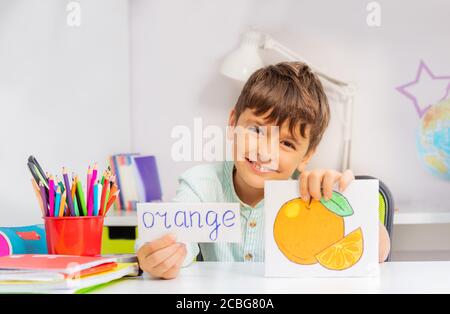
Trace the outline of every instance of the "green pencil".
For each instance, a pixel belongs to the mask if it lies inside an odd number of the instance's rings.
[[[77,185],[76,187],[75,175],[73,173],[72,175],[72,181],[71,194],[73,202],[73,209],[74,213],[72,213],[76,216],[79,216],[79,212],[78,205],[76,189]]]
[[[79,211],[77,197],[74,197],[73,200],[74,207],[74,211],[76,216],[80,216]]]
[[[79,204],[83,213],[83,216],[87,216],[87,211],[85,198],[82,187],[81,182],[81,181],[76,178],[77,184],[77,194],[80,201],[80,204]]]
[[[61,193],[64,193],[65,192],[65,188],[63,184],[59,179],[57,175],[56,178],[56,179],[60,188],[61,188]]]
[[[104,171],[101,179],[101,184],[103,187],[105,178],[105,173]]]

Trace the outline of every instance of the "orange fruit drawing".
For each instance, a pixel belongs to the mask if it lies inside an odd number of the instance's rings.
[[[359,228],[349,234],[344,238],[336,243],[327,248],[315,256],[321,265],[331,270],[344,270],[349,268],[356,264],[360,259],[363,253],[363,236],[361,228]]]
[[[306,202],[299,198],[288,201],[281,207],[276,217],[273,230],[275,242],[282,253],[291,261],[298,264],[307,265],[314,264],[318,262],[316,255],[340,240],[344,238],[344,218],[327,209],[320,201],[313,200],[310,202]]]

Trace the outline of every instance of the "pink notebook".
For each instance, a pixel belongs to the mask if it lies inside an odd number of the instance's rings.
[[[12,255],[0,257],[0,270],[7,270],[5,269],[14,270],[28,270],[45,271],[61,273],[69,275],[100,265],[113,262],[116,262],[116,258],[93,257],[58,255],[48,255],[26,254],[20,255]]]

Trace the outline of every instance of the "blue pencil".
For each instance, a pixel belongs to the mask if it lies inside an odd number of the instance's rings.
[[[93,216],[98,216],[99,204],[99,192],[98,194],[99,187],[98,180],[97,182],[93,188],[93,204],[94,202]]]
[[[59,217],[60,204],[61,198],[61,188],[58,186],[56,193],[56,197],[54,211],[54,217]]]

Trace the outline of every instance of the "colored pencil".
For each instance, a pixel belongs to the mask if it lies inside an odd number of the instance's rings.
[[[100,183],[99,182],[98,193],[99,206],[98,210],[97,215],[100,216],[102,211],[101,204],[101,198],[103,193],[104,185],[103,185]]]
[[[66,201],[67,194],[63,192],[62,191],[61,198],[61,199],[59,211],[59,217],[63,217],[65,213],[64,213]]]
[[[104,207],[102,213],[104,216],[106,212],[107,205],[110,199],[110,185],[108,184],[106,193]]]
[[[61,189],[61,194],[65,191],[64,184],[63,186],[61,179],[60,181],[58,175],[55,176],[55,181],[57,184]]]
[[[45,211],[45,215],[43,216],[48,216],[49,214],[48,208],[47,195],[46,189],[42,182],[39,182],[40,192],[41,192],[41,196],[43,203]]]
[[[72,216],[72,215],[67,205],[67,201],[66,200],[66,205],[64,209],[64,216],[68,217]],[[66,198],[67,200],[67,196],[66,194]]]
[[[81,183],[76,176],[77,186],[77,194],[80,207],[83,214],[83,216],[87,216],[87,210],[85,198]]]
[[[116,186],[115,182],[116,178],[113,174],[110,178],[109,183],[110,181],[110,189],[112,189],[115,184]],[[112,192],[109,193],[112,194]]]
[[[115,184],[114,183],[110,189],[110,191],[108,201],[109,203],[109,199],[115,194],[118,189],[118,186]]]
[[[103,215],[104,209],[105,211],[105,206],[107,202],[107,191],[109,188],[109,182],[108,177],[106,174],[102,190],[101,200],[100,205],[100,215]]]
[[[75,179],[73,179],[72,188],[72,197],[74,206],[74,210],[75,216],[80,216],[79,208],[78,203],[78,201],[76,195],[76,183]]]
[[[99,184],[98,180],[97,182],[94,186],[93,193],[94,202],[93,207],[93,216],[98,216],[99,204],[99,187],[101,187]]]
[[[31,180],[33,188],[35,192],[41,211],[41,212],[44,218],[46,215],[46,210],[45,210],[41,194],[39,187],[36,182],[34,178],[31,179]]]
[[[106,171],[104,171],[102,175],[101,181],[101,185],[104,185],[104,183]]]
[[[58,186],[56,190],[55,204],[54,211],[54,217],[58,217],[59,215],[59,211],[61,200],[61,190],[59,186]]]
[[[86,202],[88,206],[89,195],[90,191],[89,190],[90,185],[92,176],[92,169],[90,165],[88,167],[87,177],[86,186]]]
[[[49,181],[49,216],[54,217],[54,211],[55,207],[54,206],[55,188],[53,176],[50,176]]]
[[[120,209],[120,199],[119,195],[118,195],[114,204],[115,204],[115,209]],[[113,175],[112,178],[113,185],[116,185],[116,188],[118,188],[117,182],[116,184],[117,179],[116,175]]]
[[[78,204],[76,194],[76,183],[74,175],[72,175],[72,182],[71,191],[71,195],[73,202],[73,216],[79,216]]]
[[[113,195],[112,196],[109,200],[107,205],[106,206],[106,210],[105,210],[103,215],[106,216],[106,215],[114,201],[116,200],[118,193],[119,195],[120,190],[116,190],[118,191]]]
[[[66,193],[67,205],[70,211],[72,216],[76,216],[75,215],[73,200],[73,194],[71,190],[71,189],[67,172],[64,166],[63,169],[63,175],[64,183],[66,187]]]
[[[83,213],[81,201],[79,189],[79,181],[78,177],[75,178],[76,190],[76,197],[77,201],[78,209],[79,216],[83,216]]]
[[[93,191],[94,186],[96,181],[97,181],[97,164],[95,163],[92,171],[92,175],[88,186],[87,188],[89,189],[88,206],[88,215],[91,216],[93,215],[94,198]]]

